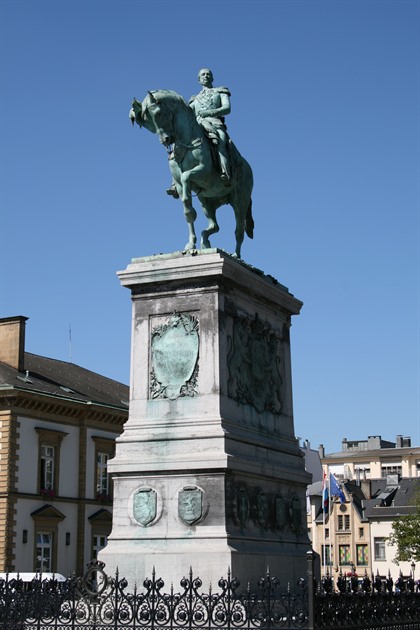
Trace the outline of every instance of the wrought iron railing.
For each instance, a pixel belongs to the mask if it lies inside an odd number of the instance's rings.
[[[302,579],[295,593],[289,588],[281,593],[279,581],[268,575],[260,580],[254,591],[250,587],[239,593],[240,583],[230,576],[219,581],[217,593],[210,590],[204,594],[201,590],[202,582],[191,574],[180,582],[180,591],[170,589],[169,593],[164,591],[164,582],[155,576],[144,581],[142,589],[127,593],[127,582],[118,575],[111,579],[105,572],[103,563],[95,561],[90,564],[83,578],[71,578],[64,583],[48,580],[37,579],[26,585],[19,579],[0,580],[0,630],[55,628],[102,630],[120,630],[129,628],[139,630],[207,629],[211,630],[224,629],[305,628],[308,621],[306,583]]]
[[[317,630],[326,629],[365,629],[420,630],[420,587],[411,577],[401,578],[394,584],[391,579],[380,580],[378,575],[372,582],[366,574],[362,580],[354,575],[339,576],[335,583],[329,574],[317,585],[313,577],[313,555],[308,553],[308,576],[292,587],[288,585],[282,586],[277,578],[267,575],[259,580],[255,588],[242,589],[239,581],[229,575],[218,583],[217,590],[202,591],[202,581],[191,574],[180,581],[178,588],[166,591],[163,580],[154,576],[145,580],[141,588],[128,592],[126,580],[118,575],[110,577],[106,574],[104,564],[97,561],[91,562],[84,577],[72,577],[63,582],[38,578],[27,584],[20,579],[0,579],[0,630],[56,630],[60,629],[123,630],[275,630],[280,628]]]
[[[408,630],[420,630],[420,584],[415,582],[412,576],[404,577],[400,574],[399,578],[394,582],[389,573],[387,578],[382,578],[378,575],[371,580],[366,572],[362,578],[358,577],[354,571],[347,574],[340,573],[335,582],[329,573],[322,579],[313,599],[313,616],[315,621],[314,626],[315,630],[339,628],[342,630],[351,629],[369,630],[373,629]]]

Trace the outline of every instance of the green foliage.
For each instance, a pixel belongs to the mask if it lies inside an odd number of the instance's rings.
[[[395,545],[397,549],[395,560],[397,564],[401,561],[409,561],[413,559],[415,561],[420,561],[420,491],[418,491],[412,505],[415,509],[412,514],[402,516],[395,520],[392,525],[392,531],[388,541],[388,545]]]

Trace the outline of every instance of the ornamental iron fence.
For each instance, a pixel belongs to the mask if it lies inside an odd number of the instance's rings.
[[[358,579],[355,575],[339,576],[335,582],[329,574],[317,584],[313,574],[314,553],[308,552],[308,575],[293,587],[281,585],[278,579],[268,574],[260,579],[255,587],[242,589],[238,580],[230,575],[219,581],[217,590],[202,591],[202,581],[191,573],[180,581],[178,591],[172,587],[166,593],[164,581],[154,575],[144,580],[142,587],[127,593],[127,581],[117,574],[113,577],[107,576],[104,563],[97,561],[90,563],[83,577],[72,576],[62,583],[55,579],[45,580],[40,576],[26,584],[19,577],[0,579],[0,630],[76,630],[220,630],[274,630],[283,628],[317,630],[326,629],[371,630],[380,628],[390,630],[420,630],[420,592],[412,577],[400,577],[394,585],[391,579],[369,578]]]

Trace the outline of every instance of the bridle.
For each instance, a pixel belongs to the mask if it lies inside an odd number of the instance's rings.
[[[173,112],[164,101],[161,101],[155,97],[153,93],[149,91],[150,103],[145,105],[145,113],[149,111],[153,119],[157,134],[158,132],[155,121],[152,108],[157,108],[164,113],[165,117],[169,118],[172,127],[173,129]],[[175,139],[175,141],[169,145],[165,146],[168,155],[176,154],[176,148],[183,147],[182,156],[177,157],[177,161],[182,162],[186,153],[199,147],[203,141],[203,137],[194,139],[190,144],[186,144],[179,139]],[[166,134],[169,136],[172,134]]]

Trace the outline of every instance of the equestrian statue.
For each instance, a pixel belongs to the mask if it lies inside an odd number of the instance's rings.
[[[253,238],[252,199],[253,177],[251,167],[241,155],[229,137],[224,118],[230,111],[230,91],[224,87],[213,87],[213,75],[209,69],[201,69],[198,76],[202,89],[198,95],[192,97],[188,105],[183,97],[171,90],[150,90],[142,102],[134,99],[129,115],[132,122],[158,135],[161,143],[168,149],[172,184],[167,190],[168,194],[181,199],[189,231],[189,240],[184,249],[188,251],[195,250],[197,240],[194,225],[197,215],[192,203],[192,194],[196,194],[209,223],[201,234],[201,249],[211,248],[209,237],[219,231],[215,212],[221,205],[230,204],[234,210],[236,222],[235,236],[236,244],[234,256],[241,258],[241,248],[245,232],[249,238]]]

